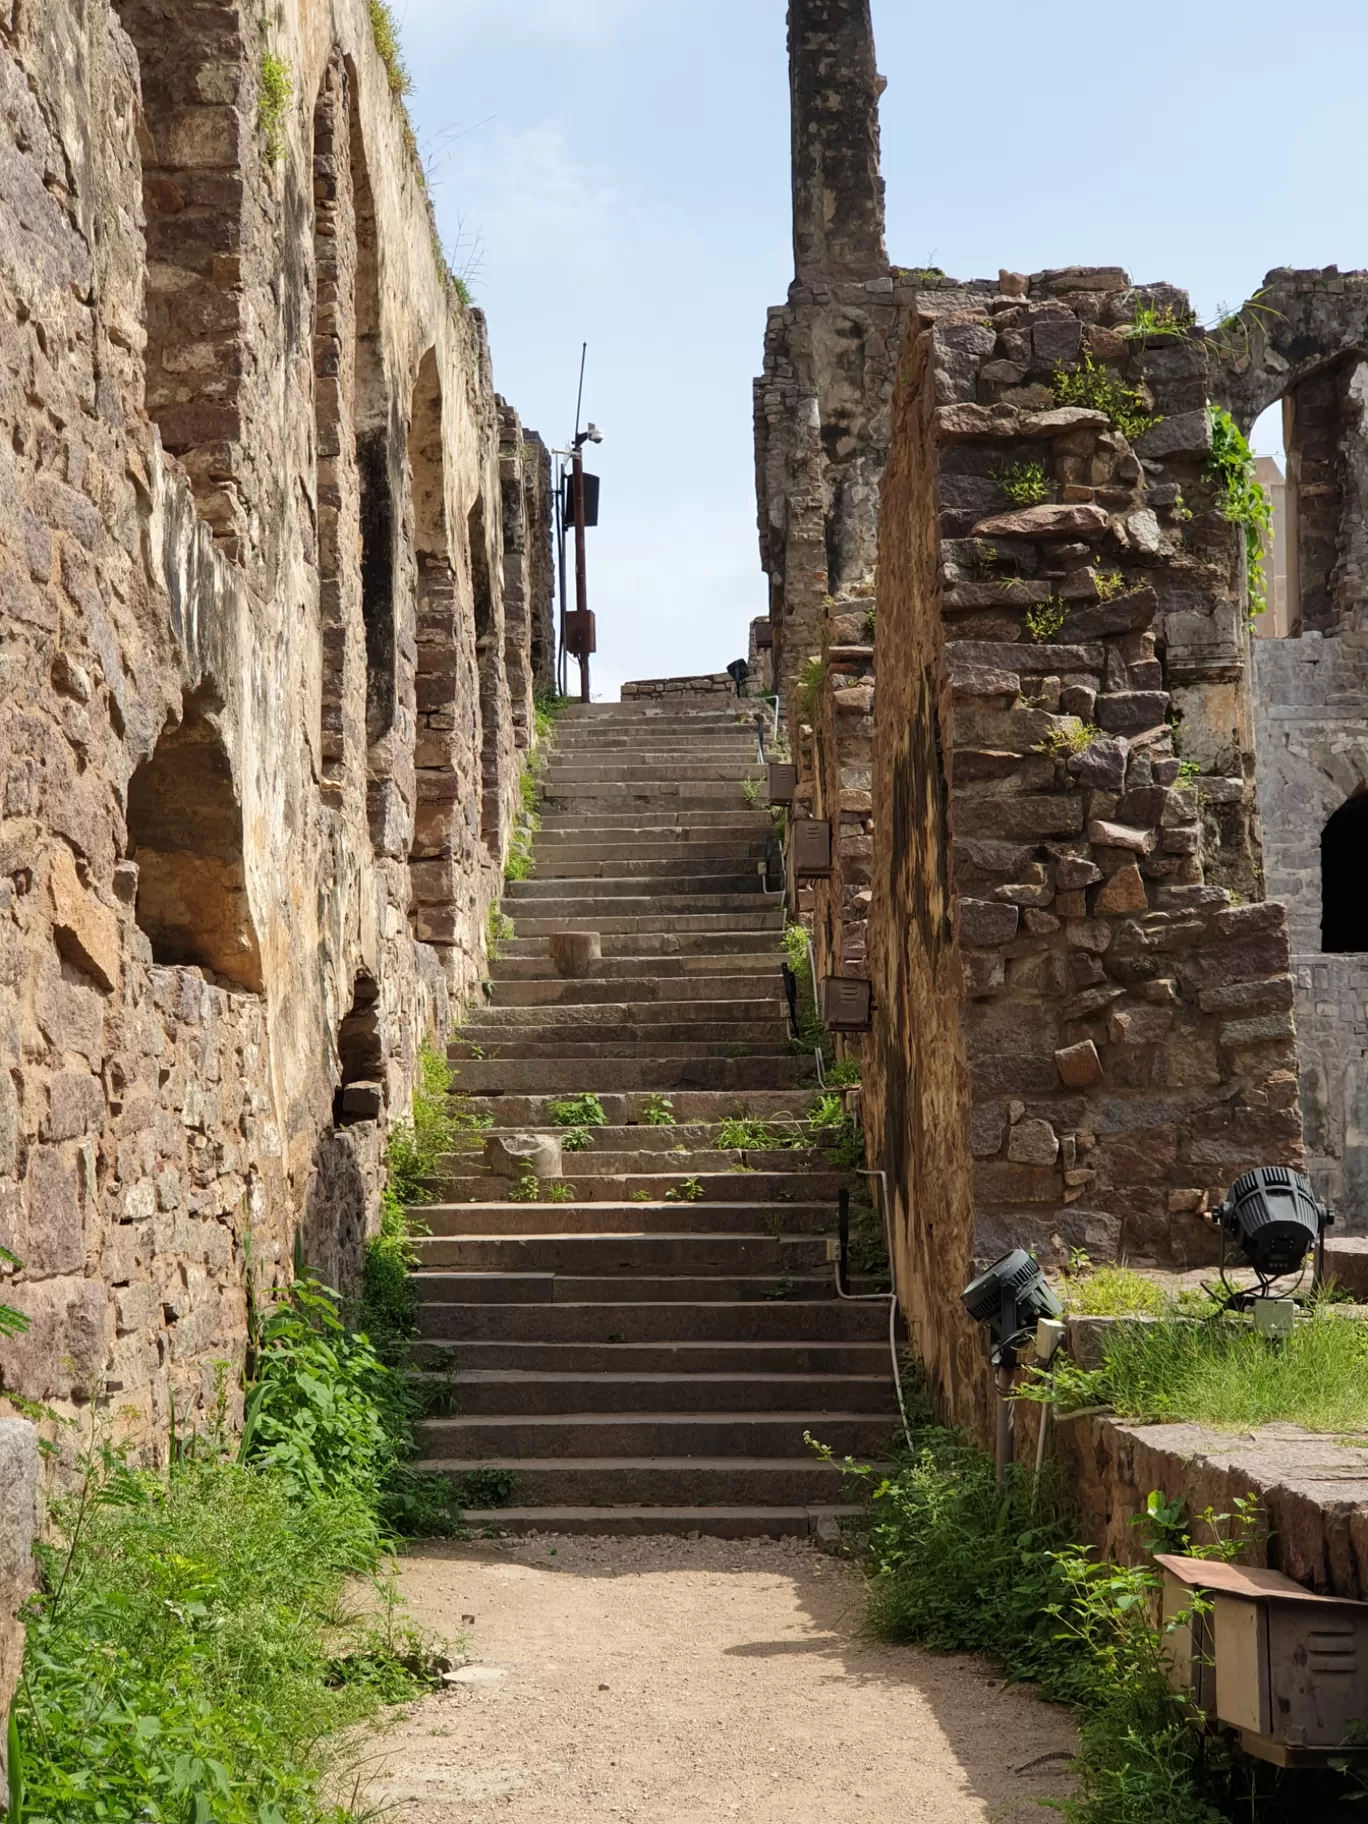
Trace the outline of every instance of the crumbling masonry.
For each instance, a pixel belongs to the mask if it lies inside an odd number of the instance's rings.
[[[957,1298],[975,1265],[1018,1243],[1057,1263],[1073,1248],[1167,1266],[1205,1264],[1215,1247],[1205,1215],[1243,1167],[1304,1160],[1350,1230],[1365,1225],[1364,1013],[1368,818],[1368,671],[1359,646],[1368,534],[1363,427],[1368,275],[1275,272],[1245,310],[1210,334],[1194,324],[1183,292],[1098,266],[964,283],[887,264],[877,155],[879,79],[866,0],[792,0],[795,278],[787,306],[771,313],[756,409],[761,552],[770,581],[774,673],[800,772],[799,807],[833,822],[834,874],[804,894],[822,974],[868,974],[876,1003],[862,1097],[873,1163],[888,1174],[904,1308],[951,1413],[979,1417],[987,1382]],[[1291,638],[1251,641],[1247,552],[1212,466],[1212,405],[1227,408],[1242,430],[1281,397],[1288,431]]]
[[[65,1408],[96,1402],[152,1454],[212,1389],[216,1362],[242,1359],[249,1274],[265,1285],[287,1274],[296,1239],[311,1269],[346,1280],[373,1215],[386,1121],[406,1110],[420,1040],[440,1036],[483,967],[486,912],[500,887],[537,683],[551,679],[547,453],[494,391],[484,322],[446,273],[405,117],[360,0],[256,8],[240,0],[0,0],[0,568],[4,596],[0,976],[0,1243],[24,1264],[3,1295],[33,1320],[27,1335],[0,1346],[0,1387]],[[278,120],[263,105],[266,59],[289,74],[290,98]]]

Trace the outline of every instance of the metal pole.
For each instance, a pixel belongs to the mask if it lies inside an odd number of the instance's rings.
[[[576,598],[577,611],[586,615],[588,608],[585,525],[584,479],[582,449],[577,436],[573,454],[573,499],[575,534]],[[582,652],[578,657],[580,672],[580,698],[583,703],[590,703],[589,655]],[[586,622],[580,621],[581,627],[587,626]]]
[[[999,1489],[1005,1488],[1013,1459],[1013,1408],[1009,1397],[1012,1381],[1011,1371],[1000,1370],[997,1377],[997,1446],[996,1450],[997,1484]]]
[[[556,471],[556,498],[555,509],[558,552],[560,617],[559,622],[559,648],[556,671],[558,696],[566,696],[565,618],[566,612],[566,552],[563,495],[564,461],[558,456]]]

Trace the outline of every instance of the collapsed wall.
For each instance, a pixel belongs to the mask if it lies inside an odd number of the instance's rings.
[[[213,1389],[216,1363],[242,1361],[249,1286],[287,1277],[296,1241],[310,1267],[333,1280],[353,1274],[375,1204],[386,1123],[407,1109],[419,1041],[446,1036],[454,1003],[481,974],[487,909],[499,889],[538,679],[549,678],[549,463],[493,391],[485,326],[444,269],[405,118],[361,0],[282,6],[265,22],[242,0],[59,3],[0,8],[0,420],[0,553],[7,613],[0,715],[4,1069],[0,1074],[0,1240],[24,1265],[3,1296],[32,1320],[28,1334],[0,1345],[0,1388],[66,1409],[95,1403],[153,1456]]]

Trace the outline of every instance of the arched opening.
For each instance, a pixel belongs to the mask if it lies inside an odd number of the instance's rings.
[[[1352,797],[1327,820],[1321,836],[1322,948],[1326,954],[1368,953],[1368,790]]]
[[[1295,566],[1295,538],[1289,538],[1287,467],[1284,421],[1286,404],[1281,398],[1262,412],[1251,429],[1248,440],[1255,459],[1255,478],[1268,497],[1272,516],[1271,535],[1262,540],[1265,610],[1252,618],[1251,629],[1257,638],[1283,638],[1293,631],[1293,610]]]
[[[463,698],[467,717],[472,713],[468,647],[462,652],[460,593],[450,558],[440,378],[434,349],[422,359],[414,392],[408,443],[417,567],[417,673],[416,805],[410,854],[411,914],[414,935],[445,950],[455,943],[459,860],[456,826],[461,807],[458,708]]]
[[[202,698],[188,698],[179,724],[166,727],[152,756],[135,771],[129,787],[127,821],[130,858],[139,865],[136,920],[151,942],[155,963],[200,966],[256,993],[263,988],[261,957],[246,890],[241,811],[228,755],[215,722],[213,706]]]
[[[240,556],[248,523],[237,479],[242,458],[243,292],[238,274],[242,240],[244,191],[235,118],[204,69],[235,72],[260,56],[247,13],[236,0],[202,0],[193,8],[166,5],[166,0],[118,0],[118,15],[138,54],[144,126],[143,185],[147,258],[145,380],[147,410],[160,429],[163,446],[184,463],[196,504],[221,548],[230,556]]]
[[[468,516],[467,530],[470,557],[481,720],[481,837],[491,854],[499,855],[502,830],[502,775],[501,764],[502,708],[500,690],[500,657],[483,498],[478,496]]]
[[[355,976],[352,1005],[338,1032],[340,1080],[333,1099],[333,1125],[344,1126],[358,1121],[378,1119],[383,1109],[384,1054],[380,1028],[378,982],[364,969]]]
[[[353,381],[353,423],[359,495],[361,551],[361,603],[366,655],[366,735],[372,746],[390,732],[394,725],[396,685],[394,583],[394,516],[390,467],[389,402],[382,347],[376,215],[360,121],[356,75],[350,70],[350,163],[355,231],[355,281]]]

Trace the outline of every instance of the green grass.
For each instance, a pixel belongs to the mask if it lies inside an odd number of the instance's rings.
[[[274,52],[264,51],[261,57],[258,108],[258,128],[262,135],[266,161],[273,166],[283,156],[286,146],[286,120],[293,87],[288,64]]]
[[[1138,1271],[1122,1266],[1108,1266],[1070,1278],[1059,1289],[1067,1311],[1073,1314],[1100,1316],[1141,1315],[1163,1316],[1172,1314],[1176,1308],[1174,1299],[1162,1286]]]
[[[1194,1321],[1119,1327],[1107,1344],[1105,1365],[1095,1376],[1093,1391],[1124,1417],[1155,1422],[1187,1420],[1222,1429],[1245,1430],[1282,1421],[1324,1434],[1368,1431],[1368,1323],[1326,1311],[1300,1320],[1289,1339],[1279,1340],[1256,1336],[1247,1320],[1217,1318]]]
[[[43,1591],[29,1606],[24,1674],[14,1711],[19,1766],[11,1769],[18,1824],[329,1824],[352,1814],[320,1795],[324,1738],[424,1689],[430,1657],[410,1630],[359,1617],[344,1601],[344,1581],[377,1568],[381,1544],[373,1511],[359,1491],[309,1497],[273,1471],[214,1459],[182,1461],[169,1473],[133,1472],[107,1451],[88,1460],[79,1492],[54,1504],[51,1540],[39,1549]]]
[[[402,97],[411,91],[412,81],[402,56],[398,26],[388,0],[368,0],[369,16],[376,48],[386,69],[389,88],[395,96]]]
[[[819,657],[814,656],[806,660],[799,671],[795,687],[795,699],[798,710],[805,717],[811,717],[819,702],[825,675],[824,661]]]

